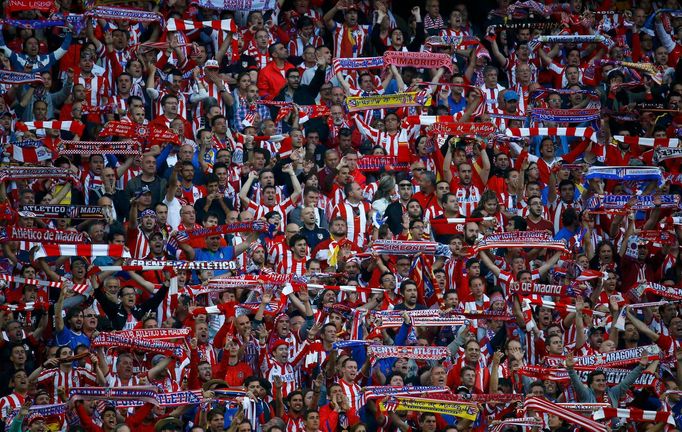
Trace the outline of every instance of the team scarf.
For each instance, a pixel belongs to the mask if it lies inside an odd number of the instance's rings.
[[[156,398],[157,402],[154,404],[162,407],[174,407],[188,405],[194,405],[202,403],[203,398],[199,389],[194,391],[183,391],[167,393],[157,393]],[[134,399],[117,399],[110,402],[115,408],[119,409],[138,408],[143,406],[146,402],[142,400]]]
[[[220,225],[208,228],[199,228],[182,231],[178,231],[178,240],[184,242],[200,238],[211,236],[217,236],[231,233],[252,232],[268,232],[272,233],[274,226],[264,221],[258,220],[257,221],[232,223],[228,224]]]
[[[675,426],[675,420],[672,412],[668,411],[649,411],[636,408],[630,408],[626,409],[620,408],[606,407],[608,408],[601,408],[593,414],[593,420],[599,420],[617,418],[621,418],[630,421],[638,423],[644,422],[665,423]]]
[[[567,370],[562,367],[546,367],[525,365],[519,369],[519,373],[534,380],[549,380],[565,384],[570,383],[570,378]],[[604,373],[608,386],[614,386],[620,383],[632,371],[628,369],[615,368],[595,366],[597,367],[576,367],[576,373],[582,382],[586,383],[590,374],[596,370]],[[661,382],[655,374],[648,373],[644,373],[637,377],[632,388],[641,389],[648,387],[657,387],[657,381]],[[551,363],[560,366],[563,361],[563,357],[549,357]]]
[[[44,146],[42,142],[37,140],[24,140],[21,141],[10,143],[6,152],[8,153],[11,159],[17,162],[34,164],[53,159],[53,154],[48,148]]]
[[[467,394],[463,395],[459,394],[452,394],[449,392],[438,392],[437,394],[428,397],[431,399],[445,400],[459,402],[495,403],[504,403],[519,402],[523,400],[523,395],[519,394]]]
[[[350,96],[346,98],[346,106],[349,112],[355,112],[362,111],[406,107],[429,106],[427,96],[424,92],[406,92],[400,93],[364,96]]]
[[[31,73],[16,72],[9,70],[0,70],[0,83],[3,84],[15,85],[32,84],[44,84],[44,80],[40,74],[36,73],[35,74]]]
[[[81,137],[83,134],[85,129],[85,125],[79,121],[35,121],[33,122],[18,122],[16,125],[16,131],[26,132],[30,130],[47,129],[58,129],[64,131],[70,132]]]
[[[587,200],[586,207],[591,210],[595,210],[601,208],[607,209],[646,210],[654,208],[654,195],[594,195]],[[665,208],[678,208],[680,201],[679,195],[657,195],[660,199],[660,207]],[[627,204],[634,198],[636,202],[631,206]]]
[[[465,35],[455,36],[450,36],[446,35],[438,36],[433,35],[426,38],[424,43],[426,50],[431,50],[435,47],[466,47],[478,45],[480,43],[479,39],[474,36]]]
[[[632,146],[636,145],[643,146],[659,148],[660,147],[665,147],[676,148],[679,144],[679,138],[647,138],[636,136],[630,136],[614,135],[613,140],[631,145]]]
[[[169,340],[173,339],[184,338],[190,335],[190,330],[187,326],[179,329],[173,328],[161,328],[139,329],[116,331],[110,333],[111,335],[120,336],[133,339],[138,338],[149,340]]]
[[[69,205],[25,205],[19,206],[18,213],[24,217],[29,217],[50,219],[55,218],[90,219],[100,219],[105,218],[105,209],[101,206]]]
[[[437,346],[396,346],[370,345],[367,350],[367,354],[376,358],[376,359],[397,358],[406,358],[418,360],[441,360],[449,356],[450,353],[447,347]]]
[[[20,227],[15,225],[12,225],[5,228],[0,228],[0,237],[4,238],[8,241],[25,241],[43,243],[70,244],[78,244],[85,243],[89,241],[87,234],[82,232],[47,229],[31,228]]]
[[[42,244],[35,254],[35,259],[50,257],[57,257],[68,256],[73,257],[77,256],[82,257],[102,257],[125,258],[131,258],[130,252],[126,249],[124,245],[106,244]]]
[[[477,218],[453,218],[431,219],[429,222],[434,233],[438,235],[450,235],[463,234],[465,225],[470,222],[477,223],[484,221],[491,221],[496,219],[490,215],[489,217]]]
[[[410,311],[406,312],[410,315],[412,327],[430,327],[453,326],[467,325],[470,321],[461,316],[454,316],[450,314],[445,314],[438,310],[434,309],[419,311]],[[402,314],[398,314],[393,311],[377,311],[374,315],[382,321],[377,327],[378,329],[391,328],[397,328],[403,326],[403,322]]]
[[[73,284],[70,280],[54,281],[48,281],[36,279],[31,279],[4,274],[0,274],[0,280],[12,283],[28,285],[32,285],[50,287],[62,289],[68,287],[81,294],[85,292],[90,285],[84,284]]]
[[[332,72],[335,76],[338,72],[345,71],[354,70],[356,71],[372,69],[382,69],[384,66],[384,57],[365,57],[363,58],[335,58],[332,62]]]
[[[375,241],[372,245],[372,251],[377,254],[394,255],[414,255],[420,253],[427,255],[436,256],[447,255],[449,250],[449,246],[435,242],[396,240],[380,240]]]
[[[536,29],[543,30],[553,30],[563,25],[559,22],[533,22],[522,20],[510,20],[502,24],[497,24],[488,26],[486,34],[493,35],[502,30]]]
[[[663,177],[660,168],[654,167],[638,167],[622,166],[600,167],[590,166],[585,177],[588,180],[594,179],[617,180],[642,182],[656,180],[660,185],[663,181]]]
[[[608,403],[558,403],[558,405],[564,408],[574,411],[582,412],[591,414],[601,408],[606,408],[610,406]]]
[[[120,20],[145,23],[159,23],[163,28],[164,22],[164,18],[160,13],[135,9],[130,9],[118,7],[97,6],[88,10],[85,15],[108,21],[116,21]]]
[[[657,164],[661,161],[676,158],[682,158],[682,148],[676,148],[656,147],[654,151],[653,162]]]
[[[148,260],[141,260],[134,259],[127,260],[127,264],[115,266],[95,266],[89,274],[96,274],[96,272],[107,271],[117,272],[124,271],[170,270],[176,271],[187,270],[235,270],[237,266],[235,261],[222,261],[218,260],[208,261],[180,261],[174,260],[170,261]]]
[[[170,356],[179,357],[183,354],[183,349],[182,345],[164,341],[135,337],[129,337],[112,333],[102,332],[92,341],[91,346],[94,347],[121,348],[125,350],[132,350],[150,352]]]
[[[329,116],[330,114],[330,110],[328,106],[324,105],[304,105],[298,106],[299,112],[299,122],[307,121],[314,118]],[[259,100],[255,102],[258,105],[275,106],[279,108],[275,122],[278,122],[288,117],[294,109],[294,103],[292,102],[265,100]],[[273,141],[270,139],[264,139],[267,141]],[[253,140],[258,140],[255,136]]]
[[[648,282],[640,285],[637,289],[637,292],[639,292],[641,297],[641,295],[646,293],[655,295],[664,298],[672,300],[682,300],[682,288],[665,286],[657,283]]]
[[[547,400],[535,397],[529,397],[524,402],[524,411],[531,410],[555,415],[565,420],[571,424],[576,425],[592,432],[607,432],[607,426],[596,422],[568,409]]]
[[[67,410],[67,405],[63,402],[58,404],[42,405],[33,405],[29,407],[29,416],[36,414],[43,416],[43,417],[60,416],[65,414]],[[17,408],[1,412],[4,416],[3,420],[6,426],[6,430],[8,430],[15,417],[19,414],[20,408]]]
[[[393,65],[397,67],[413,67],[419,69],[438,69],[443,67],[452,72],[452,58],[447,54],[442,53],[420,52],[386,51],[383,56],[384,66]]]
[[[23,11],[29,11],[31,10],[45,12],[50,12],[56,9],[56,6],[53,0],[9,0],[6,4],[6,10],[7,14]]]
[[[112,113],[116,111],[118,107],[112,103],[107,104],[95,106],[91,105],[82,105],[82,112],[84,115],[88,115],[92,114],[97,115],[102,115]]]
[[[500,421],[496,420],[490,423],[489,432],[502,432],[509,427],[514,427],[518,426],[532,428],[542,428],[544,423],[539,419],[535,417],[524,417],[520,418],[511,418]]]
[[[523,300],[528,302],[533,305],[539,306],[555,310],[561,313],[569,313],[577,311],[573,304],[562,301],[550,301],[540,297],[534,296]],[[583,310],[583,314],[593,316],[603,317],[607,315],[603,312],[590,309]]]
[[[432,136],[437,135],[462,136],[475,136],[488,137],[494,134],[497,130],[494,124],[489,122],[479,123],[453,123],[450,122],[446,123],[433,123],[427,130],[428,135]]]
[[[604,35],[600,35],[542,35],[534,37],[528,44],[528,46],[531,51],[535,51],[541,44],[552,43],[570,44],[597,43],[603,44],[610,49],[615,43],[610,37]]]
[[[552,285],[532,283],[525,283],[521,284],[517,283],[513,283],[509,285],[509,290],[510,294],[514,294],[526,296],[533,295],[543,295],[557,297],[574,297],[576,294],[572,287],[563,285]]]
[[[497,321],[512,321],[516,319],[507,311],[487,310],[464,310],[458,314],[465,318],[470,319],[479,319]]]
[[[553,127],[551,128],[508,128],[504,131],[506,135],[512,137],[525,137],[548,136],[558,136],[575,137],[587,139],[595,143],[598,141],[597,134],[594,129],[585,127],[561,127],[559,128]]]
[[[592,90],[584,89],[575,89],[577,90],[569,89],[542,88],[544,89],[535,90],[531,93],[530,97],[534,100],[547,98],[551,93],[557,93],[561,95],[569,95],[580,94],[592,100],[599,100],[599,96],[596,91]]]
[[[610,60],[597,60],[594,62],[594,66],[598,66],[611,65],[618,68],[624,67],[645,73],[645,74],[650,75],[655,82],[660,85],[662,76],[653,64],[649,63],[630,62]]]
[[[266,316],[275,317],[283,312],[286,305],[286,301],[272,301],[265,305],[264,312]],[[249,302],[245,303],[241,303],[236,309],[238,311],[244,311],[247,313],[255,313],[259,310],[261,303],[259,302]]]
[[[169,142],[180,146],[180,139],[178,135],[170,129],[156,125],[142,125],[117,121],[108,121],[98,135],[101,137],[121,137],[141,140],[145,140],[151,145],[168,143]]]
[[[576,368],[581,367],[614,367],[627,366],[638,363],[645,353],[651,361],[660,359],[661,349],[656,345],[648,345],[634,348],[619,350],[607,353],[600,353],[592,355],[576,357],[574,360]]]
[[[0,24],[12,26],[19,28],[30,29],[34,30],[41,29],[45,29],[53,27],[67,27],[67,21],[63,19],[35,20],[28,20],[6,19],[0,19]]]
[[[405,396],[391,396],[385,401],[380,402],[380,410],[385,412],[404,411],[411,411],[426,412],[449,415],[473,421],[477,418],[479,411],[476,404],[461,402],[456,402],[441,400],[435,400],[427,398],[421,398]]]
[[[201,8],[218,10],[241,11],[259,11],[272,10],[276,8],[277,4],[277,0],[193,0],[192,4],[199,6]]]
[[[474,247],[475,251],[487,250],[499,248],[538,248],[567,251],[565,240],[554,240],[552,235],[544,231],[519,231],[517,232],[509,232],[489,235],[485,237]]]
[[[79,179],[71,170],[66,168],[52,167],[15,166],[0,167],[0,182],[11,181],[33,180],[40,179],[64,180],[73,184],[76,188],[81,189],[82,185]]]
[[[134,140],[128,140],[113,142],[91,141],[81,141],[63,140],[58,143],[56,147],[58,154],[63,155],[75,155],[98,154],[104,155],[108,154],[117,155],[139,155],[142,153],[140,143]]]
[[[365,405],[366,401],[369,400],[382,399],[389,396],[405,396],[418,395],[449,392],[451,390],[447,387],[441,386],[367,386],[362,388],[361,405]]]
[[[156,405],[158,404],[156,396],[158,388],[151,386],[130,386],[128,387],[74,387],[69,390],[69,399],[74,401],[101,400],[107,400],[111,401],[120,400],[138,400]]]
[[[596,108],[580,109],[562,109],[540,108],[532,108],[531,112],[531,116],[534,121],[549,121],[556,122],[579,123],[594,121],[600,118],[600,109]]]
[[[166,26],[167,31],[188,31],[209,28],[215,30],[221,30],[234,33],[238,30],[235,23],[232,19],[199,21],[183,20],[172,18],[167,21]]]
[[[410,164],[407,162],[398,162],[398,158],[395,156],[373,155],[367,155],[358,159],[357,165],[359,170],[363,172],[374,172],[382,170],[389,171],[410,171]]]
[[[0,310],[4,311],[13,312],[21,312],[39,310],[43,310],[47,311],[50,305],[46,302],[27,302],[29,303],[15,304],[6,304],[0,305]]]
[[[296,285],[301,286],[305,285],[308,289],[315,290],[329,290],[337,292],[350,292],[370,294],[383,294],[387,291],[385,289],[372,287],[364,287],[353,285],[334,285],[312,284],[308,283],[306,284],[293,284]]]

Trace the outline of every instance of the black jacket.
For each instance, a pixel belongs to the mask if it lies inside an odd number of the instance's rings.
[[[125,310],[122,304],[118,304],[111,301],[100,288],[95,291],[95,297],[102,307],[112,324],[112,327],[116,330],[123,330],[127,321],[128,314]],[[159,290],[143,303],[133,307],[131,313],[135,319],[140,320],[147,312],[155,310],[165,298],[168,293],[169,285],[164,284]]]

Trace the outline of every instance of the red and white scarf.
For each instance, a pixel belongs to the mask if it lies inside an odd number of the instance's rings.
[[[554,240],[552,235],[545,231],[518,231],[496,234],[492,234],[485,237],[474,248],[476,251],[500,248],[540,248],[556,250],[567,251],[566,244],[564,240]]]
[[[230,19],[220,20],[197,21],[183,20],[172,18],[167,21],[166,26],[167,31],[187,31],[205,28],[210,28],[214,30],[221,30],[231,32],[237,32],[237,27],[234,21]]]
[[[591,141],[596,143],[598,139],[596,131],[595,132],[592,128],[567,127],[563,128],[509,128],[505,130],[505,135],[512,137],[524,137],[549,136],[556,136],[579,137],[591,140]]]
[[[665,423],[675,426],[675,420],[672,412],[666,411],[648,411],[636,408],[623,409],[609,407],[611,408],[601,408],[593,414],[593,420],[599,420],[616,418],[621,418],[636,422],[642,422]]]
[[[524,411],[532,410],[555,415],[565,420],[569,423],[579,426],[593,432],[607,432],[608,428],[604,425],[600,424],[593,420],[583,417],[582,415],[547,400],[536,397],[532,397],[524,400]]]
[[[35,259],[50,257],[72,256],[89,257],[104,257],[127,258],[131,257],[130,252],[126,249],[124,245],[106,244],[86,244],[66,245],[42,244],[35,254]]]

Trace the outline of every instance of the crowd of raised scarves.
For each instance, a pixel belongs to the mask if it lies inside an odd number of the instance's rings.
[[[680,135],[682,9],[678,1],[545,1],[427,2],[284,0],[165,0],[161,2],[6,0],[0,42],[0,138],[3,148],[0,170],[0,327],[0,426],[8,431],[135,432],[533,431],[673,431],[682,426],[679,304],[682,299]]]

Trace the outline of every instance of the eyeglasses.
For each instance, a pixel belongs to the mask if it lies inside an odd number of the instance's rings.
[[[412,171],[418,172],[422,172],[425,171],[425,168],[413,168]]]
[[[83,316],[85,317],[83,318],[92,318],[98,316],[94,314],[87,314]]]
[[[410,188],[413,186],[410,184],[400,184],[399,187],[402,188]]]

